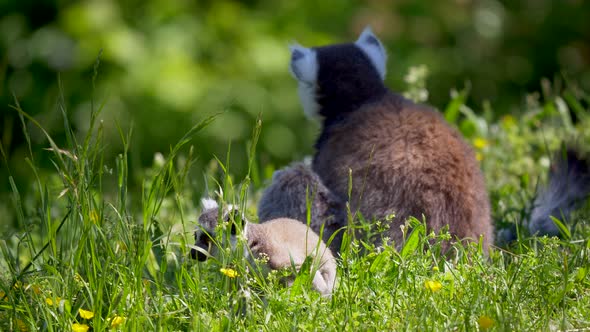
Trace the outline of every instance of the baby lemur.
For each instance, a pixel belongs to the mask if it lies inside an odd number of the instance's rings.
[[[308,210],[309,212],[309,227],[318,234],[322,234],[324,242],[328,243],[333,252],[339,252],[344,228],[347,224],[347,219],[345,202],[336,197],[329,189],[325,187],[316,173],[312,171],[309,165],[300,162],[274,172],[271,183],[265,190],[258,205],[258,216],[260,222],[282,217],[286,217],[304,222],[308,221]]]
[[[383,82],[386,72],[386,50],[368,27],[354,43],[308,48],[297,45],[291,47],[290,71],[298,82],[300,98],[306,115],[321,119],[322,126],[321,133],[315,145],[316,150],[312,167],[326,187],[342,201],[349,201],[352,213],[361,213],[365,219],[384,219],[391,214],[396,215],[386,235],[398,245],[403,241],[400,226],[409,216],[425,217],[428,228],[437,231],[447,225],[451,234],[458,239],[482,240],[485,251],[493,241],[493,230],[490,214],[490,206],[483,177],[472,149],[462,138],[459,132],[445,122],[441,115],[429,107],[417,104],[388,89]],[[349,171],[351,176],[352,186],[349,197]]]
[[[315,271],[312,283],[313,288],[324,296],[330,296],[334,286],[336,274],[336,262],[330,250],[313,230],[309,229],[305,224],[299,221],[287,218],[278,218],[260,224],[250,223],[242,217],[244,228],[243,233],[247,241],[247,246],[244,250],[244,256],[258,258],[264,255],[267,259],[268,267],[274,270],[291,267],[293,263],[298,270],[308,256],[313,258],[312,271]],[[207,256],[201,251],[205,251],[212,255],[217,255],[218,248],[213,241],[219,218],[219,208],[214,200],[204,200],[203,204],[205,208],[199,218],[199,226],[195,232],[195,245],[202,250],[191,249],[191,257],[200,261],[206,260]],[[235,224],[230,215],[239,211],[230,205],[221,216],[221,220],[232,223],[231,236],[231,244],[235,249],[236,243],[236,237]]]

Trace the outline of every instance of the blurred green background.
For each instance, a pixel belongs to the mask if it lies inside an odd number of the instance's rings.
[[[100,119],[105,133],[106,167],[113,167],[113,156],[122,150],[119,126],[124,134],[133,128],[130,152],[133,185],[140,186],[144,169],[153,164],[155,152],[166,153],[190,127],[209,114],[226,111],[193,141],[195,152],[199,157],[194,167],[195,186],[199,187],[199,172],[216,156],[223,160],[231,143],[231,172],[238,177],[246,172],[246,150],[257,115],[262,114],[263,126],[257,153],[260,166],[278,167],[312,153],[318,126],[305,119],[298,102],[295,82],[288,74],[289,42],[296,40],[306,46],[353,41],[364,26],[371,25],[389,51],[387,84],[396,91],[405,90],[404,76],[410,67],[425,64],[430,73],[427,85],[429,103],[439,108],[446,107],[451,89],[470,87],[469,104],[477,111],[488,100],[497,117],[506,114],[518,115],[527,93],[540,90],[540,79],[559,77],[590,91],[590,1],[577,0],[447,1],[415,1],[395,0],[345,1],[340,0],[302,1],[253,0],[249,1],[127,0],[59,1],[1,0],[0,8],[0,139],[8,158],[8,166],[21,191],[25,193],[33,175],[25,160],[29,151],[17,113],[11,106],[17,98],[24,111],[36,118],[60,146],[65,140],[63,120],[59,109],[60,84],[70,121],[82,138],[89,123],[91,99],[97,104],[105,103]],[[39,130],[29,125],[35,163],[52,170],[47,141]],[[8,204],[10,192],[7,167],[0,168],[0,200]],[[99,74],[93,90],[93,66],[102,49]]]

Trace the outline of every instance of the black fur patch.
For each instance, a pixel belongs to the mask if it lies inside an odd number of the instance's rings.
[[[299,50],[294,50],[292,54],[291,62],[293,63],[294,62],[298,60],[303,57],[304,53]]]
[[[313,48],[316,50],[319,69],[317,82],[318,86],[317,97],[317,102],[320,106],[320,113],[324,118],[326,124],[340,117],[345,113],[354,111],[364,104],[378,99],[385,94],[387,90],[378,72],[366,54],[354,44],[342,44]]]
[[[365,41],[370,44],[374,45],[378,47],[380,47],[380,44],[378,40],[373,36],[369,36],[365,38]]]

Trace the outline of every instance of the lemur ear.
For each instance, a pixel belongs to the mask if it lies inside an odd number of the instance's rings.
[[[385,49],[380,41],[374,34],[368,25],[363,31],[355,43],[355,45],[365,52],[375,67],[382,79],[385,79],[386,71],[387,54]]]
[[[304,47],[295,43],[289,46],[291,52],[290,71],[294,78],[301,82],[304,82],[312,85],[317,79],[318,66],[316,53],[313,49]]]
[[[201,200],[201,204],[203,208],[203,209],[207,210],[215,208],[218,208],[218,204],[214,199],[208,198],[202,198]]]

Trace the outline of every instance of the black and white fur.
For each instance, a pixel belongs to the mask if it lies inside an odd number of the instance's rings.
[[[361,34],[354,44],[356,48],[351,48],[349,44],[331,45],[326,47],[308,48],[295,44],[290,46],[291,54],[290,72],[298,80],[298,91],[304,112],[308,117],[314,119],[329,118],[344,112],[349,112],[357,109],[364,103],[376,96],[386,93],[387,89],[383,85],[386,73],[387,54],[382,44],[368,26]],[[341,53],[349,53],[349,57],[341,57]]]

